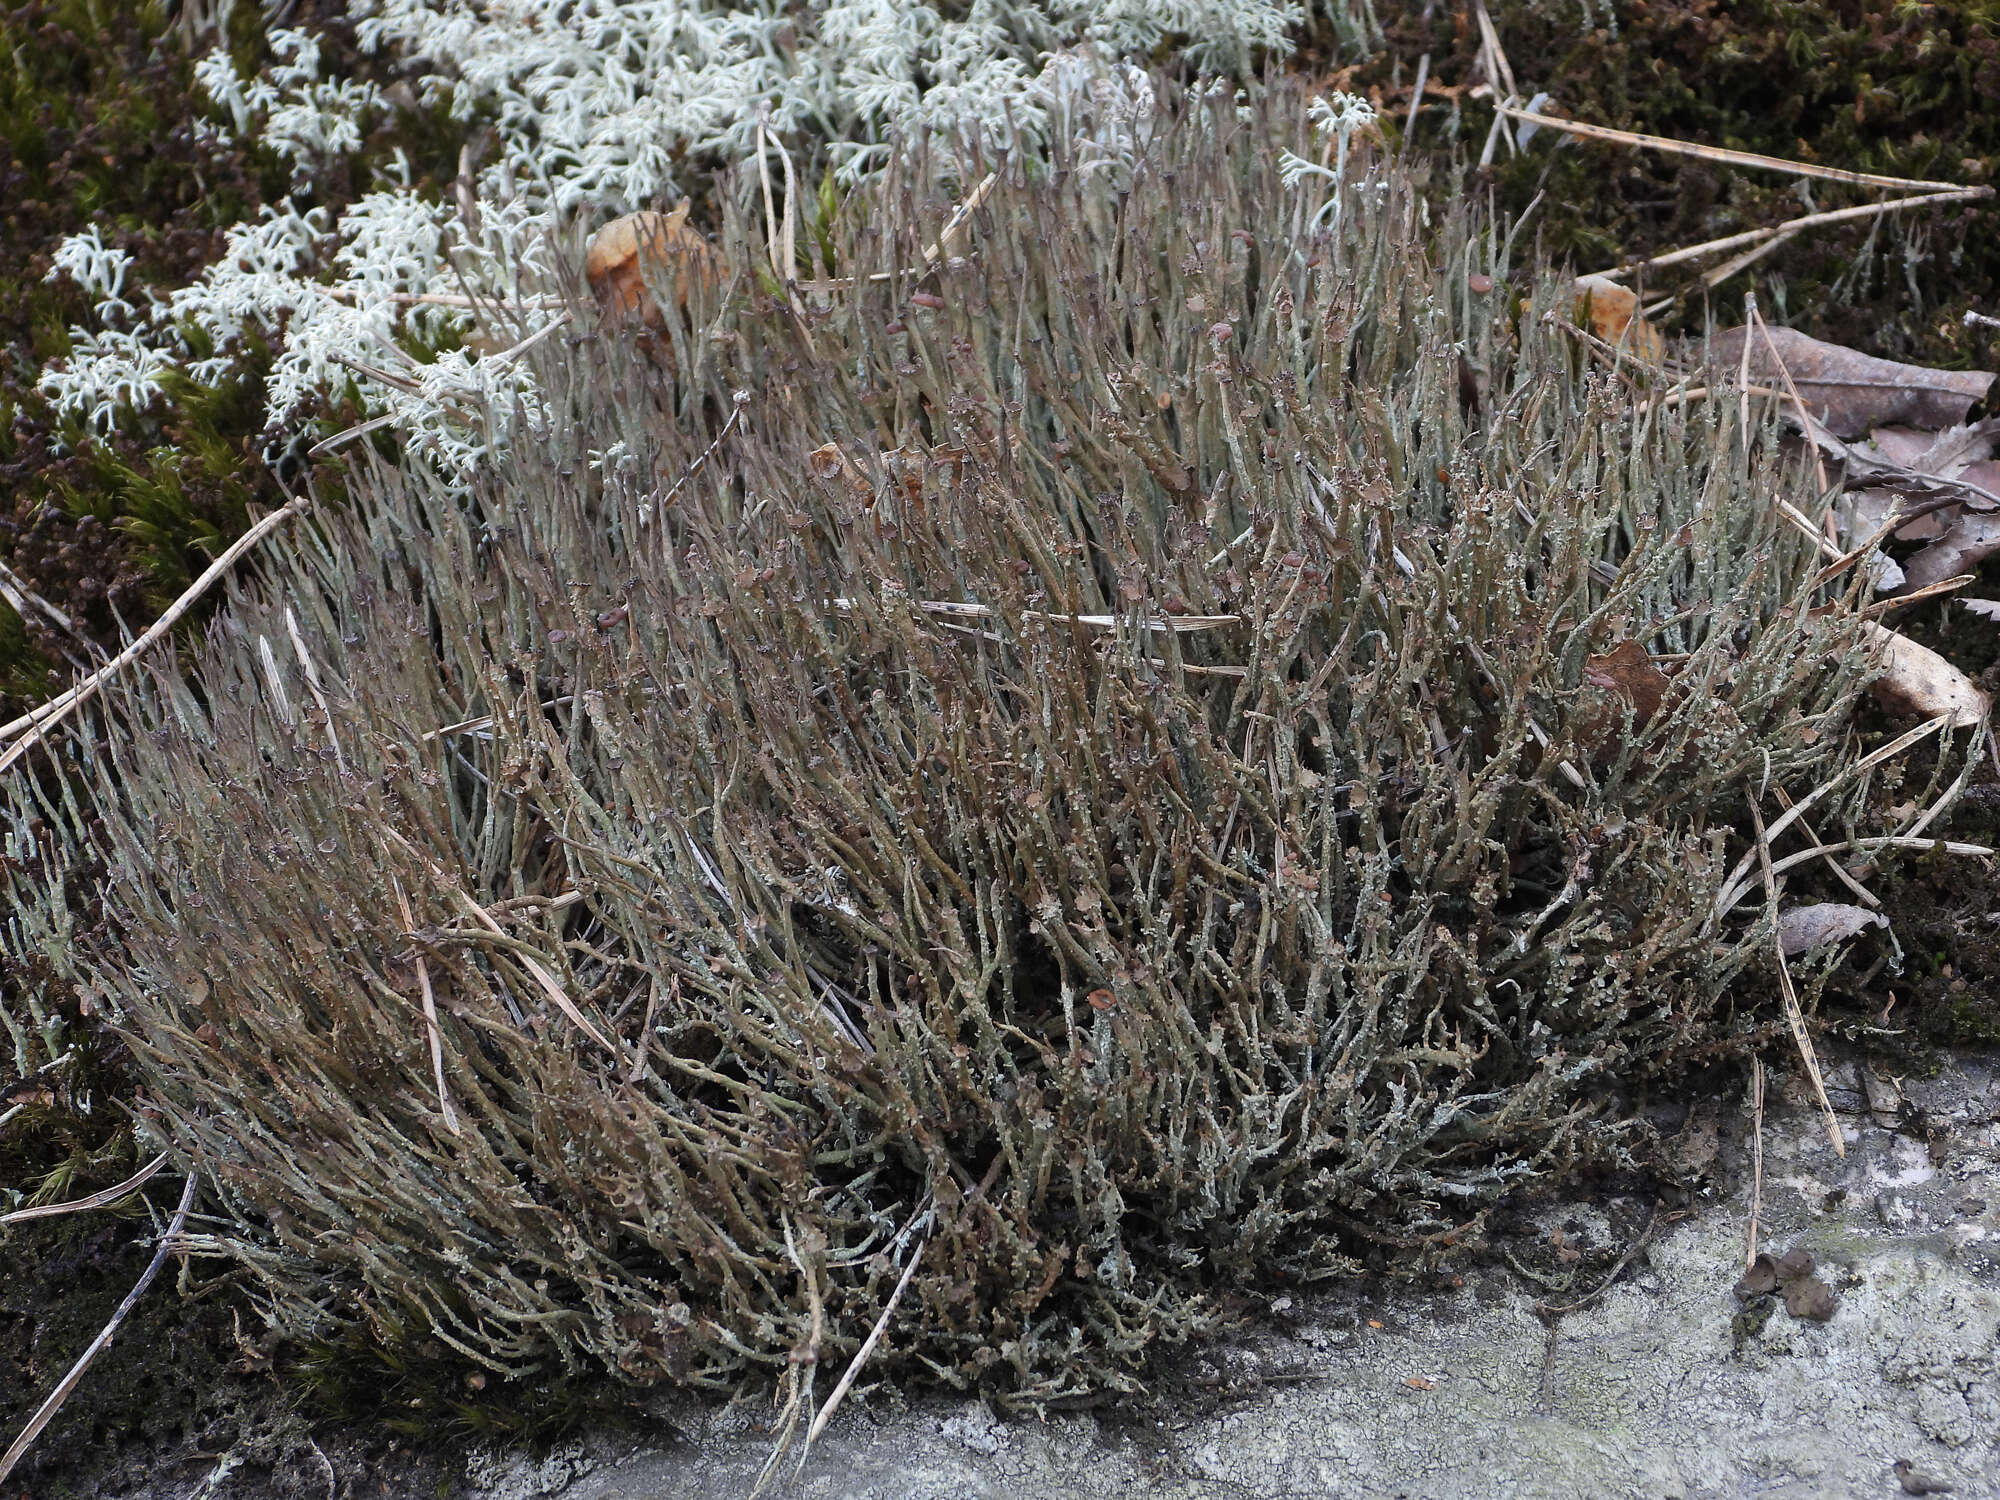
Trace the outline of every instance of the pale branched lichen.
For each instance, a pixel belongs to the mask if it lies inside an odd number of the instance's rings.
[[[1181,0],[1112,4],[983,0],[966,7],[856,0],[809,7],[787,0],[731,5],[683,0],[589,0],[561,7],[452,0],[362,0],[350,12],[361,48],[402,60],[421,102],[492,127],[493,148],[472,185],[477,227],[463,222],[457,204],[396,189],[369,193],[336,216],[300,197],[231,233],[226,254],[191,287],[150,289],[150,307],[133,328],[73,329],[71,355],[46,369],[41,390],[64,415],[100,432],[156,404],[170,371],[210,385],[237,371],[247,328],[272,337],[280,351],[265,384],[270,424],[296,424],[357,378],[362,398],[449,470],[462,471],[484,452],[488,434],[453,419],[451,405],[369,374],[399,342],[424,350],[455,342],[474,322],[469,312],[411,301],[433,294],[508,297],[529,289],[550,230],[578,219],[594,222],[701,188],[717,167],[749,159],[760,134],[793,144],[849,185],[888,162],[891,140],[935,130],[942,144],[998,149],[1040,139],[1074,93],[1080,69],[1100,78],[1121,59],[1175,50],[1192,66],[1249,72],[1261,57],[1284,51],[1302,12],[1288,0]],[[386,108],[376,85],[325,77],[320,44],[304,31],[277,29],[268,38],[274,61],[248,79],[220,48],[195,70],[211,104],[210,135],[259,140],[295,169],[298,181],[360,149],[367,124]],[[460,372],[416,381],[521,390],[509,371]],[[88,271],[87,245],[62,250],[58,267]]]
[[[1811,787],[1855,756],[1846,715],[1868,670],[1853,576],[1832,579],[1770,501],[1820,502],[1730,401],[1648,404],[1591,359],[1463,206],[1431,208],[1355,137],[1336,221],[1281,180],[1282,152],[1318,150],[1297,95],[1256,103],[1159,86],[1115,173],[1061,140],[1035,173],[1005,159],[959,253],[929,262],[957,165],[903,161],[828,227],[849,288],[784,297],[748,273],[695,291],[652,332],[602,323],[593,305],[526,355],[545,404],[534,441],[492,445],[457,486],[428,464],[357,458],[347,507],[323,513],[217,621],[190,677],[162,664],[65,751],[71,803],[16,801],[6,829],[14,946],[119,1020],[145,1084],[144,1132],[218,1184],[227,1210],[197,1247],[248,1267],[277,1326],[296,1334],[435,1339],[496,1370],[590,1360],[635,1379],[725,1385],[851,1357],[921,1244],[923,1257],[873,1367],[1036,1403],[1143,1383],[1159,1352],[1216,1325],[1235,1290],[1436,1261],[1516,1184],[1627,1155],[1643,1131],[1615,1108],[1621,1088],[1783,1030],[1760,970],[1769,924],[1715,914],[1747,786]],[[1671,673],[1645,713],[1590,665],[1621,648]],[[88,922],[61,920],[48,871],[96,862]],[[768,264],[760,217],[733,200],[722,243],[737,266]]]

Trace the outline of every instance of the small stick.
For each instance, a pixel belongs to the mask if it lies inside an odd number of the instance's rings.
[[[1803,411],[1809,410],[1800,397],[1788,367],[1770,334],[1768,326],[1757,307],[1754,293],[1746,294],[1746,315],[1753,329],[1761,333],[1772,358],[1777,365],[1785,390],[1797,409]],[[1819,494],[1825,497],[1829,488],[1826,471],[1819,444],[1810,444],[1815,466],[1815,475]],[[1746,337],[1746,363],[1750,340]]]
[[[1983,197],[1992,196],[1992,188],[1967,188],[1963,184],[1868,174],[1705,145],[1538,114],[1504,103],[1495,103],[1496,110],[1512,118],[1584,137],[1727,164],[1764,169],[1856,185],[1896,189],[1941,190]]]
[[[23,579],[4,563],[0,561],[0,593],[5,593],[18,612],[25,616],[28,611],[21,605],[30,603],[66,632],[84,640],[74,622],[68,614],[36,593]]]
[[[1739,387],[1742,393],[1739,400],[1739,425],[1746,448],[1751,440],[1749,417],[1749,369],[1753,340],[1746,336],[1741,352],[1738,376]],[[1756,318],[1756,301],[1754,291],[1745,296],[1745,317],[1753,325]],[[1820,528],[1812,527],[1813,531],[1818,534]]]
[[[1976,580],[1977,574],[1961,574],[1904,594],[1878,600],[1858,612],[1865,618],[1873,618],[1907,605],[1961,589]]]
[[[550,295],[521,300],[447,293],[432,293],[390,292],[381,299],[391,304],[408,305],[429,305],[472,310],[514,311],[547,310],[561,308],[566,300],[560,296]],[[355,301],[360,298],[357,289],[341,287],[326,287],[318,289],[331,299],[341,301]]]
[[[1504,86],[1509,97],[1518,96],[1519,92],[1512,70],[1486,6],[1483,0],[1475,0],[1475,14],[1485,47],[1498,74],[1489,80],[1497,87]],[[1496,102],[1496,107],[1502,114],[1514,114],[1522,118],[1539,120],[1540,116],[1531,116],[1525,111],[1515,110],[1504,104]]]
[[[1401,154],[1407,156],[1409,145],[1421,105],[1432,55],[1427,51],[1421,57],[1404,128]]]
[[[313,446],[308,453],[308,457],[317,457],[362,436],[393,424],[397,419],[396,414],[386,414],[363,422],[334,434]]]
[[[1799,826],[1817,850],[1824,856],[1828,869],[1838,878],[1860,899],[1872,908],[1880,908],[1881,900],[1833,857],[1833,851],[1826,847],[1808,821],[1801,819]],[[1772,790],[1786,811],[1793,806],[1792,800],[1781,785],[1773,783]]]
[[[1701,282],[1705,289],[1712,290],[1761,259],[1786,245],[1801,232],[1796,226],[1788,227],[1780,225],[1779,232],[1704,274]]]
[[[162,1153],[146,1166],[125,1181],[81,1199],[60,1204],[40,1206],[0,1215],[0,1226],[111,1206],[140,1188],[162,1169],[168,1159],[166,1153]]]
[[[443,1066],[441,1032],[425,958],[420,952],[416,958],[423,1012],[426,1022],[436,1090],[445,1122],[452,1135],[461,1135],[460,1124],[448,1092]],[[399,881],[391,878],[406,933],[414,936],[414,918],[408,901]]]
[[[1805,215],[1770,226],[1742,232],[1637,261],[1598,274],[1613,280],[1642,269],[1653,270],[1744,246],[1792,236],[1805,229],[1872,217],[1907,208],[1990,198],[1992,189],[1956,187],[1948,191],[1919,195]],[[1735,264],[1711,273],[1720,281],[1743,267]],[[1747,265],[1754,256],[1743,261]]]
[[[917,1246],[891,1295],[865,1341],[847,1367],[827,1401],[817,1414],[808,1431],[806,1445],[808,1453],[841,1404],[868,1359],[884,1334],[891,1319],[919,1265],[928,1241],[927,1236]]]
[[[667,493],[655,503],[663,510],[670,506],[680,491],[704,467],[738,423],[750,400],[750,393],[746,390],[736,390],[732,396],[733,405],[730,417],[715,438]]]
[[[121,1324],[153,1281],[176,1242],[185,1223],[196,1190],[197,1174],[190,1168],[179,1206],[149,1265],[102,1330],[58,1384],[0,1460],[0,1483],[7,1479],[44,1427],[56,1414],[97,1356],[109,1345]]]
[[[291,608],[288,604],[284,610],[285,624],[309,688],[325,720],[328,740],[334,756],[337,769],[345,776],[346,768],[331,712],[323,691],[316,669],[303,640]]]
[[[1653,1206],[1646,1226],[1594,1289],[1575,1302],[1558,1306],[1538,1301],[1536,1310],[1545,1320],[1582,1310],[1601,1298],[1647,1246],[1659,1224],[1660,1210],[1657,1201]]]
[[[163,614],[142,634],[104,666],[59,697],[0,727],[0,742],[18,736],[19,741],[0,757],[0,773],[10,768],[55,727],[98,692],[104,684],[164,636],[187,610],[244,555],[286,520],[308,508],[309,501],[301,495],[259,521],[227,548]]]
[[[1824,853],[1851,853],[1896,848],[1942,852],[1965,857],[1991,857],[2000,851],[1992,847],[1972,843],[1909,835],[1894,835],[1854,839],[1816,849],[1802,851],[1777,859],[1773,865],[1774,873],[1781,874],[1797,865],[1819,857]]]
[[[514,957],[537,983],[546,998],[582,1032],[615,1058],[619,1055],[617,1047],[592,1025],[545,967],[526,951],[517,951],[526,945],[512,945],[493,917],[450,878],[441,866],[417,849],[409,840],[393,829],[385,829],[386,835],[427,868],[446,893],[453,898],[480,924],[510,947]]]
[[[1899,501],[1892,504],[1888,516],[1867,538],[1821,570],[1812,581],[1815,588],[1825,585],[1846,572],[1881,543],[1895,530],[1908,523],[1911,518],[1902,512]]]
[[[1763,1169],[1762,1133],[1764,1114],[1764,1070],[1760,1056],[1752,1055],[1751,1101],[1753,1120],[1753,1182],[1747,1234],[1746,1270],[1755,1262],[1757,1255]]]
[[[480,363],[506,364],[517,358],[535,345],[569,324],[573,319],[573,313],[565,310],[544,326],[507,349],[489,357]]]
[[[1768,908],[1772,917],[1772,944],[1778,967],[1782,1003],[1799,1053],[1820,1104],[1831,1143],[1837,1157],[1845,1158],[1845,1145],[1838,1121],[1826,1092],[1822,1075],[1789,971],[1777,920],[1777,892],[1768,839],[1757,799],[1752,795],[1750,808],[1757,835],[1757,849]]]
[[[1904,751],[1954,721],[1952,713],[1937,715],[1866,755],[1817,788],[1772,822],[1767,839],[1773,839],[1817,802],[1850,777],[1858,775]],[[1718,896],[1712,916],[1714,920],[1726,916],[1747,892],[1746,875],[1760,853],[1768,859],[1769,847],[1746,853],[1734,868]],[[1894,847],[1893,841],[1873,839],[1850,841],[1835,848]],[[1778,872],[1798,862],[1819,856],[1815,849],[1781,861],[1773,868]],[[1980,845],[1966,845],[1950,852],[1991,853]],[[1915,845],[1928,848],[1935,840],[1916,840]]]

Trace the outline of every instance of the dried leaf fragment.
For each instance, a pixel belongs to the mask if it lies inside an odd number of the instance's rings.
[[[617,218],[595,233],[587,252],[586,275],[601,304],[614,319],[637,313],[646,328],[661,327],[664,318],[646,285],[646,268],[670,273],[677,301],[685,303],[692,282],[711,287],[717,278],[715,251],[699,233],[686,224],[690,205],[685,199],[670,212],[640,211]]]
[[[1665,345],[1662,336],[1641,314],[1637,296],[1632,290],[1601,275],[1586,275],[1575,279],[1575,316],[1586,321],[1598,337],[1648,363],[1657,363],[1664,357]]]
[[[1904,636],[1869,621],[1863,624],[1869,640],[1883,650],[1885,671],[1870,689],[1890,711],[1929,717],[1945,713],[1952,714],[1952,727],[1969,727],[1981,723],[1991,711],[1991,697],[1939,654]]]
[[[1822,902],[1791,909],[1779,914],[1778,932],[1781,948],[1786,956],[1795,956],[1829,944],[1845,941],[1872,926],[1887,926],[1887,917],[1867,908],[1845,903]]]
[[[1610,651],[1587,657],[1583,675],[1585,683],[1628,700],[1631,705],[1631,728],[1634,733],[1643,730],[1660,709],[1671,683],[1642,644],[1629,638],[1616,644]],[[1579,741],[1599,753],[1610,753],[1623,729],[1622,713],[1616,708],[1594,710],[1579,727]]]
[[[1840,345],[1822,342],[1789,328],[1758,327],[1753,338],[1745,327],[1714,334],[1710,343],[1711,358],[1732,371],[1741,367],[1745,338],[1752,338],[1747,369],[1753,378],[1782,385],[1787,376],[1812,417],[1841,439],[1858,438],[1881,426],[1904,425],[1936,431],[1963,422],[1973,404],[1984,398],[1996,377],[1991,373],[1941,370],[1883,360]]]

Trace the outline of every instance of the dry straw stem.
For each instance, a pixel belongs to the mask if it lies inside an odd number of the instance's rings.
[[[181,1234],[198,1184],[197,1174],[189,1171],[179,1205],[148,1266],[109,1321],[40,1406],[0,1460],[0,1482],[5,1482],[49,1421],[53,1419],[95,1359],[109,1346],[120,1326],[157,1275]]]
[[[1775,959],[1784,1012],[1804,1068],[1820,1105],[1832,1148],[1838,1157],[1845,1158],[1845,1145],[1838,1119],[1827,1095],[1822,1074],[1790,973],[1778,921],[1778,889],[1773,871],[1769,841],[1754,790],[1748,799],[1756,835],[1755,851],[1759,862],[1772,936],[1772,951]]]
[[[1937,192],[1813,213],[1755,230],[1746,231],[1634,261],[1597,273],[1607,278],[1623,278],[1642,271],[1656,270],[1746,246],[1758,246],[1755,254],[1743,256],[1704,277],[1704,284],[1713,288],[1786,240],[1806,229],[1871,218],[1906,209],[1988,199],[1994,195],[1992,187],[1959,187]],[[1817,170],[1807,175],[1825,175]]]
[[[97,671],[56,698],[0,727],[0,741],[16,740],[0,758],[0,774],[11,768],[61,723],[92,698],[122,670],[145,654],[243,556],[286,521],[307,508],[308,499],[300,495],[256,523],[226,549],[139,637]]]
[[[1755,846],[1742,857],[1718,892],[1714,912],[1716,919],[1727,915],[1749,891],[1751,866],[1769,857],[1768,843],[1845,782],[1902,753],[1953,722],[1952,714],[1940,714],[1841,768],[1834,777],[1822,783],[1780,815],[1766,831],[1760,826]],[[1818,851],[1808,851],[1803,858],[1815,857]]]
[[[1530,112],[1505,102],[1495,103],[1496,112],[1507,117],[1586,138],[1732,165],[1863,186],[1900,190],[1938,190],[1944,194],[1990,197],[1994,191],[1991,187],[1968,188],[1961,184],[1863,173],[1622,130]],[[1720,242],[1712,248],[1733,248]]]
[[[1751,1058],[1751,1072],[1749,1092],[1752,1123],[1753,1178],[1747,1227],[1745,1261],[1746,1271],[1757,1258],[1763,1175],[1763,1145],[1762,1138],[1765,1104],[1765,1075],[1761,1056],[1753,1054]]]
[[[19,1210],[0,1216],[0,1226],[15,1224],[115,1205],[139,1189],[163,1168],[168,1159],[167,1153],[162,1153],[125,1181],[79,1200]]]
[[[851,292],[808,314],[750,278],[695,312],[669,305],[651,347],[552,339],[527,352],[549,419],[464,482],[362,450],[347,489],[216,622],[198,657],[132,674],[74,741],[75,808],[12,801],[8,834],[107,864],[101,923],[7,931],[115,1007],[167,1139],[225,1182],[229,1217],[203,1244],[246,1268],[277,1327],[300,1337],[440,1342],[500,1373],[580,1360],[630,1380],[789,1390],[802,1431],[810,1370],[831,1362],[1034,1406],[1135,1389],[1226,1317],[1232,1287],[1434,1267],[1517,1186],[1636,1159],[1629,1091],[1761,1034],[1734,997],[1771,961],[1760,926],[1720,922],[1744,781],[1849,787],[1850,714],[1871,670],[1851,577],[1831,583],[1770,497],[1819,524],[1812,479],[1728,401],[1649,407],[1544,318],[1570,291],[1540,283],[1525,317],[1467,288],[1493,243],[1466,205],[1432,205],[1358,142],[1347,212],[1301,244],[1278,156],[1304,145],[1295,93],[1248,105],[1163,89],[1154,131],[1127,161],[983,164],[980,254],[929,261],[938,204],[964,168],[914,151],[828,226]],[[1628,639],[1675,665],[1673,693],[1644,715],[1589,662]],[[761,183],[749,173],[718,237],[744,265],[767,263]],[[1477,405],[1460,399],[1460,351],[1491,377]],[[902,1232],[930,1204],[921,1261]]]

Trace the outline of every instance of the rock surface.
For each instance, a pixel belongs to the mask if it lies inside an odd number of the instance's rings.
[[[1737,1100],[1696,1110],[1681,1140],[1697,1157],[1713,1152],[1716,1189],[1656,1221],[1649,1245],[1589,1304],[1546,1320],[1542,1311],[1587,1299],[1602,1277],[1569,1286],[1528,1264],[1545,1286],[1503,1266],[1479,1271],[1449,1294],[1378,1296],[1358,1287],[1294,1303],[1280,1297],[1256,1333],[1189,1361],[1214,1394],[1147,1412],[1001,1421],[979,1404],[850,1402],[795,1475],[790,1461],[769,1494],[914,1500],[978,1497],[1384,1497],[1837,1497],[1899,1494],[1898,1459],[1960,1496],[2000,1495],[2000,1074],[1994,1059],[1961,1059],[1930,1080],[1890,1080],[1845,1063],[1827,1079],[1849,1147],[1840,1161],[1801,1089],[1774,1090],[1764,1125],[1761,1243],[1774,1257],[1803,1248],[1838,1302],[1827,1321],[1790,1314],[1781,1295],[1739,1298],[1751,1188],[1748,1124]],[[768,1411],[664,1402],[658,1447],[581,1443],[543,1461],[480,1455],[467,1474],[478,1500],[707,1500],[748,1495],[770,1451]],[[1533,1210],[1551,1244],[1603,1245],[1611,1230],[1602,1207],[1552,1200]]]

